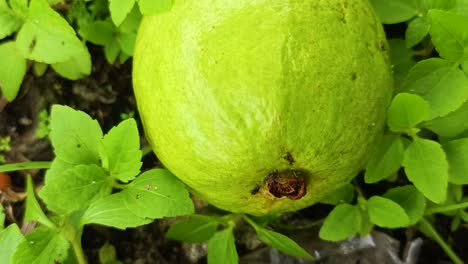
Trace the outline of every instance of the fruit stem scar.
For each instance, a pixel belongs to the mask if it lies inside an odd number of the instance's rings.
[[[277,198],[286,197],[292,200],[297,200],[305,196],[306,192],[306,188],[304,179],[296,174],[295,170],[290,169],[279,172],[275,171],[269,174],[266,179],[266,188],[271,194]]]

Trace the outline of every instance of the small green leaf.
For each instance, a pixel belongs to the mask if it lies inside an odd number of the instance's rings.
[[[128,208],[137,216],[145,218],[154,218],[170,217],[193,214],[194,210],[194,205],[184,184],[168,171],[163,169],[153,169],[143,173],[130,183],[126,189],[121,192],[124,197],[124,205]]]
[[[463,57],[468,56],[467,49],[468,51],[468,31],[466,30],[468,27],[468,17],[459,14],[433,9],[428,12],[428,20],[430,24],[430,32],[433,43],[440,56],[451,61],[456,61]]]
[[[435,132],[440,136],[449,138],[453,138],[459,135],[468,129],[468,101],[455,111],[448,114],[448,115],[431,120],[427,121],[422,124],[422,127],[426,128]]]
[[[124,20],[131,11],[134,5],[136,0],[109,0],[109,8],[111,15],[112,20],[116,26],[119,26]]]
[[[140,148],[138,128],[134,119],[128,119],[123,121],[117,126],[112,128],[104,137],[102,142],[101,157],[103,163],[103,167],[109,171],[111,176],[121,181],[126,182],[134,179],[139,174],[142,163],[141,162],[142,154]]]
[[[402,141],[400,137],[395,135],[385,135],[382,140],[377,146],[377,148],[374,152],[366,167],[365,176],[365,183],[375,183],[381,180],[386,179],[393,175],[398,171],[401,166],[403,160],[404,154],[404,146]]]
[[[422,193],[430,200],[435,203],[441,203],[446,199],[448,182],[448,165],[445,154],[440,144],[434,141],[416,138],[408,147],[405,152],[403,163],[407,177],[415,186]]]
[[[392,200],[398,204],[402,207],[409,218],[409,225],[413,225],[417,223],[423,217],[426,204],[426,199],[415,187],[411,185],[394,188],[387,191],[382,197]]]
[[[320,230],[319,235],[321,239],[332,241],[338,241],[346,239],[354,235],[359,232],[361,223],[361,213],[358,207],[353,205],[345,204],[340,204],[334,208],[326,218]]]
[[[106,264],[113,263],[111,262],[116,260],[116,251],[115,247],[111,244],[107,242],[99,249],[99,254],[98,252],[99,258],[99,263]]]
[[[409,218],[404,209],[400,205],[393,201],[389,199],[378,196],[372,196],[368,201],[368,209],[369,215],[371,222],[381,227],[393,228],[404,227],[409,225]]]
[[[11,263],[11,259],[17,247],[21,242],[23,240],[23,236],[20,230],[16,224],[11,224],[5,229],[0,231],[0,263]]]
[[[411,48],[420,42],[428,35],[429,31],[429,25],[424,17],[417,17],[410,22],[406,31],[405,38],[406,46],[407,48]]]
[[[173,4],[173,0],[160,0],[156,1],[152,0],[138,0],[140,10],[143,15],[154,14],[170,10]]]
[[[393,24],[406,21],[418,14],[418,7],[417,2],[419,1],[413,0],[370,0],[376,12],[382,23],[387,24]]]
[[[124,202],[126,198],[122,193],[116,193],[96,201],[92,203],[89,207],[85,212],[81,220],[81,224],[89,224],[93,223],[117,228],[119,229],[123,229],[135,227],[147,224],[153,221],[151,219],[137,216],[128,208]]]
[[[109,21],[100,20],[98,21],[94,21],[88,24],[87,24],[80,28],[79,33],[84,39],[94,44],[103,46],[110,42],[114,41],[114,35],[118,29]]]
[[[14,14],[7,6],[0,5],[0,40],[12,34],[18,30],[21,26],[23,24],[23,20],[19,17]]]
[[[417,95],[405,93],[399,93],[394,97],[388,110],[387,121],[388,125],[392,131],[398,132],[402,131],[406,131],[414,127],[421,122],[428,118],[430,110],[429,104],[422,98]]]
[[[135,5],[132,10],[128,15],[126,18],[118,28],[120,32],[125,33],[136,33],[139,27],[142,18],[142,14],[140,12],[139,8]]]
[[[50,7],[46,0],[31,0],[28,12],[28,17],[18,34],[16,40],[17,46],[21,54],[26,58],[33,60],[50,64],[67,61],[79,55],[83,48],[83,45],[76,35],[73,29],[63,17],[62,17]]]
[[[45,184],[46,184],[53,179],[59,177],[67,170],[72,168],[77,165],[75,164],[66,162],[57,157],[52,161],[51,167],[46,171],[45,179]]]
[[[192,243],[198,243],[206,241],[210,239],[217,231],[219,223],[208,218],[191,218],[193,219],[178,221],[171,225],[165,236],[169,239],[177,240]]]
[[[83,45],[79,53],[67,61],[55,63],[51,65],[54,70],[63,77],[72,80],[76,80],[88,76],[91,72],[92,67],[91,56],[87,48]]]
[[[53,105],[51,112],[51,120],[50,125],[51,131],[49,136],[54,148],[55,155],[66,163],[75,164],[99,164],[99,147],[101,143],[102,136],[102,132],[100,127],[96,120],[91,119],[86,113],[75,110],[67,106]]]
[[[292,256],[308,259],[314,259],[314,257],[312,256],[294,241],[286,236],[276,232],[259,227],[257,227],[256,232],[260,240],[270,246],[277,249],[282,252]]]
[[[436,58],[432,58],[420,62],[411,70],[404,84],[405,90],[411,93],[418,94],[429,103],[431,110],[430,119],[446,115],[460,107],[468,98],[468,78],[458,66],[445,60]]]
[[[31,176],[28,176],[26,180],[27,193],[25,214],[24,215],[24,221],[35,221],[39,222],[44,225],[49,227],[53,227],[55,226],[47,217],[42,210],[36,198],[34,191],[34,187],[32,181]]]
[[[89,165],[78,165],[62,173],[62,175],[51,180],[41,189],[40,196],[44,201],[49,209],[57,213],[63,213],[67,214],[88,207],[92,202],[108,195],[110,195],[112,188],[110,179],[104,170],[96,165],[93,164]]]
[[[353,200],[354,196],[354,191],[355,193],[354,186],[351,184],[346,184],[346,185],[333,192],[333,193],[327,196],[320,201],[320,203],[328,204],[332,205],[336,205],[340,203],[349,203]]]
[[[19,244],[13,256],[13,264],[36,263],[55,263],[64,261],[67,257],[70,245],[64,236],[54,230],[50,230],[43,228],[39,228],[26,235],[24,240]]]
[[[468,138],[462,138],[464,139],[454,140],[449,142],[443,145],[443,150],[444,148],[446,154],[449,166],[449,181],[452,183],[461,185],[468,184]]]
[[[10,5],[13,11],[14,11],[19,15],[22,17],[23,17],[27,16],[28,12],[28,0],[10,0]]]
[[[118,41],[113,41],[105,45],[104,49],[106,60],[107,60],[109,64],[113,64],[117,58],[120,52],[120,45]]]
[[[234,237],[232,231],[232,227],[228,228],[218,232],[212,236],[208,243],[208,264],[216,264],[220,263],[227,264],[238,264],[238,255],[236,250]]]
[[[6,100],[12,101],[16,96],[21,86],[24,77],[26,72],[26,61],[18,51],[14,42],[6,42],[0,45],[0,56],[1,60],[0,75],[0,90],[3,95],[8,99]]]

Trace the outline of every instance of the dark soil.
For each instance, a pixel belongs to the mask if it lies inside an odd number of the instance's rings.
[[[103,57],[101,48],[90,46],[94,66],[92,75],[84,80],[72,81],[62,79],[50,69],[41,77],[36,77],[29,71],[18,98],[12,103],[0,102],[0,137],[11,136],[12,150],[4,153],[7,163],[30,161],[53,160],[53,152],[47,139],[41,139],[36,136],[40,110],[49,109],[52,104],[64,104],[86,112],[98,120],[105,132],[121,120],[121,114],[133,113],[138,121],[138,115],[131,83],[131,60],[124,64],[109,65]],[[319,252],[324,258],[318,263],[394,263],[387,256],[384,262],[379,261],[391,251],[402,259],[405,246],[421,236],[424,240],[419,257],[418,263],[450,263],[448,258],[436,243],[424,238],[421,234],[412,230],[382,231],[390,236],[375,232],[373,236],[376,242],[391,241],[394,248],[381,243],[369,250],[350,247],[351,242],[341,243],[327,243],[317,239],[317,226],[305,227],[309,224],[323,218],[331,210],[331,206],[317,205],[296,213],[285,216],[274,225],[279,231],[289,234],[312,252]],[[87,226],[84,231],[82,243],[90,263],[98,263],[98,249],[107,242],[115,246],[118,259],[126,263],[206,263],[206,244],[185,244],[165,239],[164,234],[174,220],[164,219],[136,229],[120,230],[99,226]],[[284,256],[275,251],[265,247],[257,239],[249,227],[242,225],[236,231],[239,253],[242,263],[306,263],[306,262]],[[41,185],[44,171],[29,171],[12,173],[12,188],[7,192],[0,193],[1,200],[9,212],[7,223],[15,222],[22,226],[24,179],[26,173],[32,174],[37,187]],[[449,218],[440,217],[436,222],[437,228],[451,243],[454,249],[463,259],[468,260],[468,231],[465,226],[450,234],[450,223]],[[161,166],[154,155],[150,154],[143,159],[145,169]],[[375,189],[364,190],[367,194],[380,193],[385,189],[376,185]],[[345,252],[344,245],[354,250]],[[378,256],[369,257],[369,251]],[[397,27],[393,31],[397,32],[401,29]],[[142,135],[142,145],[146,144]]]

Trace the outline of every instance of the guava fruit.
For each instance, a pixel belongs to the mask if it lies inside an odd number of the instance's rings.
[[[148,140],[160,161],[189,187],[193,193],[215,206],[228,211],[258,215],[298,210],[315,203],[347,183],[363,169],[374,145],[383,133],[386,109],[392,93],[392,77],[384,32],[367,0],[176,0],[170,11],[144,17],[138,33],[134,57],[133,81],[137,104]]]

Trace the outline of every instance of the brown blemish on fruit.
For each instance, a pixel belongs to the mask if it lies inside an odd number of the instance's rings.
[[[303,197],[306,193],[305,180],[301,177],[297,176],[294,170],[284,170],[286,171],[278,172],[276,171],[267,176],[266,181],[266,188],[271,194],[277,198],[286,197],[292,200],[297,200]]]
[[[289,152],[287,152],[284,157],[285,160],[288,161],[289,164],[292,165],[296,162],[295,161],[291,153]]]

